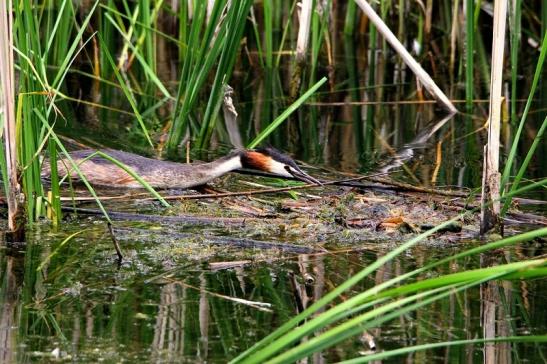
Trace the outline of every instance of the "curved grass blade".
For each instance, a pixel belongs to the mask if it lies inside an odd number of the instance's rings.
[[[337,287],[317,301],[305,310],[288,321],[273,332],[232,360],[233,363],[242,362],[258,351],[294,328],[301,322],[315,312],[320,309],[380,267],[411,247],[415,245],[429,236],[452,223],[467,215],[478,211],[478,208],[470,211],[466,211],[447,221],[411,239],[393,250],[359,272]],[[367,297],[372,296],[393,285],[423,271],[420,269],[401,275],[374,287],[336,306],[331,309],[334,315],[342,313],[353,305],[355,301],[362,300]],[[529,185],[511,193],[513,195],[523,191],[545,185],[547,181],[539,181],[541,182]],[[547,229],[541,229],[538,233],[542,236],[547,234]],[[444,263],[449,260],[443,260]]]
[[[523,114],[520,121],[512,143],[509,155],[504,168],[500,185],[500,191],[504,191],[505,187],[509,180],[511,169],[516,157],[518,144],[520,140],[520,136],[524,127],[525,122],[535,94],[543,68],[543,64],[547,55],[547,33],[546,31],[541,45],[541,49],[530,91]]]
[[[478,339],[458,340],[410,346],[398,349],[380,352],[353,359],[342,361],[338,364],[355,364],[366,363],[372,361],[376,361],[390,358],[419,351],[456,346],[476,344],[508,342],[521,343],[542,343],[547,342],[547,335],[531,335],[529,336],[519,336],[499,337],[488,339]]]
[[[105,153],[100,151],[95,151],[97,152],[93,153],[85,159],[89,159],[96,155],[101,157],[111,162],[127,173],[136,180],[156,198],[161,202],[164,207],[171,207],[170,205],[152,186],[136,173],[133,169],[114,158]]]
[[[445,285],[436,289],[394,301],[353,318],[306,341],[295,347],[285,351],[280,355],[267,362],[270,363],[278,363],[291,362],[309,355],[314,352],[320,351],[372,327],[376,327],[383,323],[453,294],[494,279],[500,279],[511,273],[540,265],[544,265],[547,259],[513,263],[487,268],[478,269],[472,272],[462,272],[460,282],[455,283],[451,280],[447,280]],[[266,353],[280,351],[285,347],[276,341],[265,352],[258,360],[267,359]],[[284,337],[286,341],[294,339],[296,332],[291,332]],[[324,314],[315,317],[312,321],[322,321]],[[248,362],[263,362],[250,357]],[[412,301],[416,302],[407,306],[403,306]],[[465,273],[470,273],[466,280]],[[324,324],[318,327],[323,328]]]
[[[527,169],[532,157],[534,154],[539,144],[542,140],[544,132],[547,126],[547,116],[541,125],[540,129],[537,133],[531,146],[527,153],[525,158],[521,165],[513,182],[510,191],[512,192],[519,188],[518,187]],[[504,216],[508,208],[511,201],[511,197],[505,198],[504,204],[501,211],[501,216]]]
[[[131,42],[131,39],[122,30],[107,12],[104,18],[108,19],[117,30],[124,39],[127,45],[133,52],[133,53],[139,62],[145,73],[161,92],[164,96],[170,99],[174,99],[159,79],[154,71],[153,71],[139,51]]]
[[[56,247],[54,251],[47,256],[39,265],[36,269],[36,271],[40,271],[59,251],[61,248],[76,236],[82,233],[87,230],[82,230],[72,234],[67,237]]]
[[[328,80],[325,76],[316,83],[307,91],[302,95],[269,125],[252,141],[246,146],[250,149],[254,148],[257,146],[285,121],[288,117],[291,114],[299,107],[316,91]]]
[[[72,158],[62,143],[45,118],[37,109],[32,109],[35,113],[42,122],[42,123],[50,132],[50,136],[61,150],[67,159],[71,164],[80,177],[82,181],[91,194],[95,200],[99,208],[109,223],[113,223],[112,222],[107,212],[93,188],[89,183]]]

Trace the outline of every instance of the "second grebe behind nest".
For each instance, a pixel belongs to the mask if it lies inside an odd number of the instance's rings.
[[[319,181],[302,171],[292,159],[273,148],[265,148],[261,149],[237,151],[209,163],[197,164],[186,164],[153,159],[126,152],[111,149],[101,151],[129,167],[138,175],[154,188],[189,188],[202,185],[231,171],[243,168],[247,168],[271,173],[283,177],[292,177],[308,183],[321,184]],[[139,188],[144,187],[129,174],[110,161],[98,155],[85,160],[97,150],[81,150],[70,153],[71,157],[78,165],[81,172],[92,185],[127,188]],[[69,170],[72,179],[78,180],[79,176],[66,159],[62,159],[58,162],[59,176],[64,177]],[[45,178],[49,177],[50,171],[46,161],[43,169]]]

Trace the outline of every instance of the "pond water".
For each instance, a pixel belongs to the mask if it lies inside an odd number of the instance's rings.
[[[158,219],[146,222],[132,222],[122,217],[114,223],[113,232],[124,254],[123,264],[118,264],[108,228],[103,218],[68,214],[61,228],[55,229],[45,222],[34,224],[27,232],[27,243],[0,249],[0,279],[2,362],[201,362],[222,363],[235,356],[329,291],[412,235],[375,233],[374,229],[337,226],[335,233],[304,219],[293,210],[285,221],[265,220],[267,227],[208,222],[188,223]],[[361,172],[385,170],[397,179],[423,186],[447,186],[472,187],[480,184],[479,134],[473,132],[482,124],[464,115],[444,120],[427,107],[413,117],[416,122],[395,128],[396,132],[386,134],[389,127],[380,124],[374,135],[372,147],[363,148],[355,136],[352,123],[342,118],[332,126],[330,137],[348,141],[335,144],[319,156],[311,150],[302,151],[300,157],[310,163],[308,170],[312,175],[334,178],[333,171]],[[378,351],[425,343],[482,337],[481,288],[468,290],[414,312],[314,356],[314,362],[333,362],[370,352],[368,337],[372,337]],[[547,299],[547,279],[495,283],[497,332],[506,336],[546,333],[547,315],[542,305]],[[347,297],[412,269],[478,244],[472,230],[453,239],[433,238],[400,256],[354,287]],[[241,197],[227,204],[208,200],[177,204],[166,210],[154,202],[128,198],[122,202],[106,202],[107,210],[144,213],[149,215],[239,216],[230,204],[246,206],[249,200]],[[467,345],[415,353],[405,358],[410,362],[482,362],[484,346]],[[536,363],[546,360],[545,347],[535,344],[499,344],[494,347],[499,360]],[[499,263],[541,256],[547,253],[544,245],[532,242],[482,256]],[[421,276],[418,280],[434,275],[478,268],[481,260],[476,258],[455,262]],[[249,188],[245,183],[265,181],[252,177],[231,176],[220,182],[225,191]],[[409,111],[385,108],[386,121],[391,114],[401,115]],[[376,191],[373,197],[383,199],[397,192]],[[315,190],[303,195],[308,198],[333,192]],[[377,202],[392,210],[404,200],[397,202]],[[91,203],[80,203],[80,207],[97,208]],[[291,200],[285,195],[277,196],[277,200]],[[258,208],[264,208],[264,199],[258,201]],[[257,246],[256,241],[266,242],[266,246]],[[402,358],[385,361],[398,363]],[[537,192],[530,197],[542,198]]]
[[[173,207],[165,209],[155,202],[133,197],[105,202],[108,210],[142,215],[134,222],[130,215],[117,215],[111,233],[104,219],[97,215],[67,213],[59,229],[42,220],[27,228],[25,243],[0,243],[0,363],[23,362],[152,362],[225,363],[350,277],[417,233],[377,229],[388,216],[403,216],[418,226],[453,217],[468,201],[460,198],[461,205],[451,210],[448,201],[421,195],[412,197],[395,190],[368,189],[360,188],[313,189],[296,196],[272,195],[173,203]],[[488,103],[477,99],[467,108],[460,102],[464,95],[464,58],[447,78],[448,62],[437,54],[419,57],[462,112],[448,119],[432,104],[419,102],[415,79],[388,47],[380,43],[372,52],[363,31],[354,39],[335,33],[333,56],[320,55],[317,68],[304,74],[302,92],[322,75],[329,75],[328,86],[302,106],[267,141],[274,146],[293,155],[315,177],[338,178],[359,173],[387,172],[396,180],[422,187],[460,188],[473,197],[479,187]],[[488,289],[494,309],[496,332],[501,336],[545,334],[547,330],[547,279],[497,282],[459,293],[401,317],[312,357],[314,363],[334,362],[370,352],[370,337],[379,351],[426,343],[483,337],[484,321],[481,304]],[[244,53],[229,83],[235,89],[239,136],[235,139],[228,125],[216,128],[208,151],[192,151],[194,159],[211,159],[236,146],[235,140],[248,143],[291,103],[287,101],[292,57],[282,56],[280,68],[260,67],[250,28]],[[66,94],[75,96],[66,121],[56,123],[56,132],[90,146],[106,146],[151,155],[158,153],[149,149],[124,96],[108,82],[100,85],[79,73],[69,74]],[[347,292],[342,299],[428,263],[480,244],[475,216],[463,221],[462,232],[436,235],[394,259]],[[415,278],[419,280],[434,276],[479,268],[484,261],[497,264],[546,256],[545,239],[453,262]],[[384,362],[442,363],[483,362],[484,345],[468,345],[424,351]],[[165,127],[174,106],[156,95],[138,94],[156,147],[165,143]],[[547,363],[547,353],[544,344],[494,344],[495,363]],[[545,116],[547,86],[542,83],[517,154],[521,162]],[[526,45],[520,58],[530,58],[519,65],[519,114],[529,91],[538,50]],[[284,182],[231,175],[213,186],[229,191],[258,188],[255,183],[277,185]],[[158,65],[158,75],[175,95],[179,64],[164,51]],[[504,120],[502,131],[502,155],[508,155],[517,120]],[[526,179],[545,178],[547,158],[533,158]],[[194,127],[205,111],[208,95],[205,87],[191,116]],[[440,51],[448,58],[449,31],[436,29]],[[483,70],[476,78],[475,98],[487,98]],[[529,193],[524,197],[546,201],[546,189]],[[119,265],[113,245],[113,236],[120,246],[125,259]],[[525,208],[532,213],[545,216],[545,204]],[[522,224],[509,227],[508,234],[531,228]],[[140,78],[142,87],[149,75],[136,73],[127,79]],[[80,98],[108,107],[100,108],[77,102]],[[78,202],[78,207],[97,210],[95,204]],[[547,145],[543,142],[536,155],[545,155]],[[119,191],[100,191],[105,195],[120,195]],[[199,217],[191,222],[176,216]],[[412,43],[412,33],[400,31]],[[449,15],[451,2],[443,2]],[[376,218],[370,223],[364,212]],[[92,63],[84,60],[83,70]]]
[[[198,362],[223,363],[248,347],[329,290],[389,251],[391,243],[370,241],[360,245],[358,250],[348,248],[348,243],[326,239],[320,244],[329,249],[328,253],[299,254],[289,251],[245,248],[207,243],[207,235],[224,236],[234,229],[203,227],[182,228],[158,224],[120,223],[116,232],[126,259],[118,266],[106,224],[96,218],[82,218],[64,226],[62,231],[54,232],[45,224],[39,224],[27,233],[27,245],[0,249],[2,362],[56,362],[61,361],[94,362]],[[480,289],[471,289],[399,318],[369,333],[380,350],[424,343],[481,337]],[[494,289],[500,293],[496,316],[506,335],[541,334],[547,331],[546,301],[547,280],[496,283]],[[435,245],[434,240],[400,256],[354,287],[354,293],[444,256],[449,256],[460,250],[462,246]],[[416,353],[405,359],[416,362],[480,362],[483,356],[483,347],[469,345]],[[545,347],[537,344],[496,345],[500,359],[536,363],[545,361]],[[315,362],[332,362],[353,357],[369,350],[365,334],[315,356]],[[516,248],[489,254],[489,258],[499,261],[537,257],[546,254],[545,246],[529,242]],[[465,260],[445,266],[418,278],[478,268],[478,258]],[[62,241],[72,232],[81,232],[63,246]],[[175,229],[188,235],[173,239]],[[401,357],[387,362],[399,363]],[[475,243],[464,243],[466,249]]]

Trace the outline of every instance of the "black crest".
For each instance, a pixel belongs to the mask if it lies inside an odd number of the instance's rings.
[[[271,157],[273,159],[279,162],[290,166],[298,170],[299,168],[293,159],[287,155],[272,147],[263,147],[265,148],[261,148],[255,149],[255,151]]]

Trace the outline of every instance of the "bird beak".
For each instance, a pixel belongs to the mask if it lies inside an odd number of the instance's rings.
[[[295,178],[304,182],[312,184],[321,185],[323,184],[318,180],[302,171],[303,170],[293,168],[289,168],[289,173]]]

